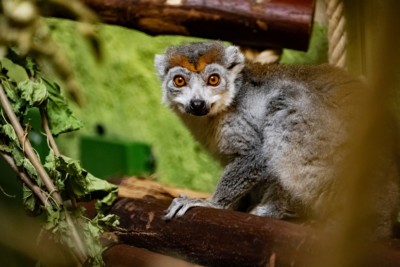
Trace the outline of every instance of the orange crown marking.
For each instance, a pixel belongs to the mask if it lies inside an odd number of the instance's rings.
[[[221,52],[217,49],[210,49],[208,52],[203,55],[200,56],[197,60],[197,62],[191,62],[187,56],[186,55],[177,53],[170,56],[169,61],[169,65],[172,67],[176,66],[180,66],[189,70],[193,72],[197,72],[198,73],[204,70],[204,69],[208,64],[215,63],[221,63],[222,59]]]

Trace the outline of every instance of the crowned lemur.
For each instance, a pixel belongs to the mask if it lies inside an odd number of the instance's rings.
[[[225,47],[221,42],[194,43],[168,48],[164,55],[156,55],[155,64],[158,75],[161,79],[163,92],[162,101],[175,112],[189,129],[194,137],[226,168],[217,186],[215,193],[208,199],[191,199],[184,196],[175,199],[166,212],[165,218],[170,219],[176,216],[182,216],[189,208],[197,206],[241,210],[257,215],[281,219],[297,217],[311,218],[323,213],[333,187],[338,177],[341,163],[346,157],[346,145],[352,121],[356,115],[353,109],[361,89],[358,81],[340,70],[328,65],[313,66],[283,65],[278,64],[264,65],[246,62],[239,49],[234,46]],[[397,187],[394,183],[383,193],[388,197],[378,209],[380,235],[385,236],[389,235],[391,225],[396,216]],[[397,177],[397,168],[393,168],[392,175]]]

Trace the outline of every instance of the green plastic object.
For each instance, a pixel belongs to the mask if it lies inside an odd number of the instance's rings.
[[[154,158],[152,154],[151,148],[148,144],[137,142],[122,140],[117,140],[102,136],[82,136],[80,142],[80,156],[83,167],[96,176],[104,179],[112,177],[133,176],[137,176],[154,173],[155,165]]]

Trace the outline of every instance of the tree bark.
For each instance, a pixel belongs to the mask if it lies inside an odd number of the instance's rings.
[[[323,262],[323,253],[329,252],[329,239],[319,237],[314,230],[308,227],[288,222],[259,217],[239,212],[206,208],[195,208],[190,210],[182,217],[167,221],[162,220],[163,212],[169,203],[164,200],[162,201],[149,197],[143,199],[132,199],[122,198],[114,206],[111,212],[120,216],[120,227],[126,230],[113,233],[121,243],[150,250],[155,252],[180,258],[193,263],[208,266],[275,266],[317,266],[311,264]],[[362,255],[359,266],[398,266],[400,259],[400,251],[387,244],[375,243],[364,250],[368,253]]]
[[[151,250],[163,254],[178,257],[197,264],[208,266],[266,266],[269,262],[270,266],[300,266],[310,253],[307,251],[310,247],[309,243],[313,243],[314,237],[311,230],[298,225],[286,222],[263,218],[243,213],[226,210],[221,210],[205,208],[197,208],[189,210],[185,216],[168,221],[162,220],[163,211],[168,206],[168,202],[161,202],[152,198],[145,199],[121,199],[114,206],[112,212],[120,217],[121,226],[127,232],[116,232],[119,242]]]
[[[103,22],[139,30],[151,35],[178,35],[191,36],[228,41],[238,45],[264,49],[272,47],[282,48],[282,47],[300,50],[307,50],[311,33],[315,4],[315,0],[275,0],[271,1],[263,0],[258,1],[250,0],[231,0],[227,1],[213,0],[167,0],[163,1],[157,0],[81,0],[98,14]],[[73,15],[65,10],[57,10],[58,7],[48,6],[42,10],[47,15],[66,17]]]

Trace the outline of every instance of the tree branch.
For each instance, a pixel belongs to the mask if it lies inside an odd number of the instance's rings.
[[[163,211],[169,204],[149,197],[145,199],[120,199],[114,206],[111,213],[120,216],[120,226],[124,231],[114,232],[120,243],[143,248],[163,254],[181,258],[194,263],[207,266],[250,266],[254,267],[261,266],[287,267],[292,266],[320,266],[326,259],[326,253],[331,253],[333,248],[329,236],[305,226],[284,221],[260,217],[234,211],[205,208],[194,208],[188,211],[184,216],[168,221],[162,220]],[[366,241],[359,245],[365,253],[357,261],[358,266],[368,267],[383,266],[397,266],[400,261],[400,250],[394,248],[393,244],[383,243],[370,243]],[[124,266],[130,266],[127,261]],[[390,240],[396,245],[396,241]]]
[[[57,145],[50,130],[47,116],[45,111],[44,108],[40,108],[40,113],[42,122],[42,126],[45,132],[51,148],[54,152],[55,156],[59,157],[60,155],[60,153]]]
[[[43,193],[39,186],[38,186],[32,182],[30,178],[23,172],[19,170],[14,161],[12,157],[4,153],[0,152],[0,154],[5,160],[11,168],[17,175],[26,186],[32,191],[45,207],[45,208],[49,208],[52,206],[50,206],[47,198]]]
[[[314,241],[314,237],[309,229],[294,224],[232,211],[206,208],[195,208],[188,211],[183,217],[175,218],[170,221],[164,221],[162,218],[164,211],[168,204],[158,202],[153,199],[122,199],[114,205],[111,213],[120,216],[120,226],[127,231],[116,233],[121,243],[148,249],[155,252],[181,258],[200,265],[211,266],[233,266],[248,267],[267,266],[271,257],[275,259],[276,266],[289,266],[293,263],[298,266],[310,257],[310,244]]]

